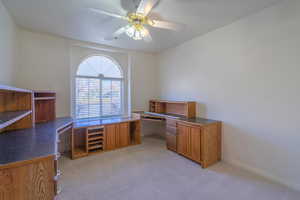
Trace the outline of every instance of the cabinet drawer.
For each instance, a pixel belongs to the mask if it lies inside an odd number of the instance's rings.
[[[176,136],[167,132],[166,135],[167,148],[172,151],[175,151],[176,153],[177,145]]]
[[[170,126],[166,126],[166,131],[171,134],[176,135],[177,135],[177,131],[176,127]]]
[[[166,122],[167,126],[171,126],[176,127],[177,120],[173,118],[166,118]]]

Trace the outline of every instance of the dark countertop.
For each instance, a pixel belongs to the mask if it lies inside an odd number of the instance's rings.
[[[130,116],[126,117],[119,117],[105,118],[93,119],[89,119],[74,121],[74,128],[82,128],[94,126],[100,126],[110,124],[126,122],[135,121],[140,120],[140,118],[133,116]]]
[[[196,117],[197,118],[188,118],[180,115],[172,114],[165,114],[149,112],[135,112],[138,114],[143,114],[163,117],[164,118],[172,118],[181,121],[191,123],[203,125],[208,125],[213,123],[217,123],[220,122],[220,121],[208,119]]]
[[[31,114],[33,112],[30,110],[26,110],[24,111],[16,111],[4,112],[0,112],[0,129],[4,128],[10,124],[11,124],[17,121],[17,119],[20,119],[27,115]]]
[[[14,131],[12,131],[0,134],[0,166],[10,164],[16,162],[34,159],[35,158],[44,157],[56,154],[56,140],[57,130],[58,130],[67,126],[73,122],[72,118],[68,117],[58,118],[56,120],[49,122],[40,124],[36,124],[34,128],[25,129]]]
[[[74,123],[71,117],[58,118],[55,120],[50,122],[38,124],[33,128],[19,130],[15,131],[11,131],[0,134],[0,167],[6,165],[11,164],[17,162],[24,161],[56,154],[57,138],[57,131],[73,123],[73,128],[81,128],[86,127],[103,125],[124,122],[135,121],[141,119],[133,116],[131,117],[119,117],[103,119],[95,119],[76,121]]]

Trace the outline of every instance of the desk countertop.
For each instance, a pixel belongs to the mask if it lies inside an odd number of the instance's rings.
[[[36,124],[34,128],[25,129],[14,131],[12,131],[0,134],[0,167],[4,165],[10,164],[15,162],[19,162],[52,155],[56,155],[56,136],[58,130],[65,127],[69,125],[73,122],[72,118],[68,117],[63,118],[57,118],[56,120],[49,122],[40,124]]]
[[[139,120],[139,118],[133,116],[131,117],[119,117],[109,118],[95,119],[75,121],[70,117],[58,118],[55,120],[50,122],[38,124],[33,128],[19,130],[15,131],[11,131],[0,134],[0,167],[6,165],[11,164],[16,162],[20,162],[57,154],[57,131],[73,123],[73,128],[81,128],[93,126],[97,126],[117,123],[135,121]]]
[[[141,119],[133,116],[125,116],[123,117],[118,117],[106,118],[94,119],[90,119],[80,120],[74,121],[74,128],[82,128],[96,126],[100,126],[110,124],[120,123],[125,122],[136,121]]]
[[[219,123],[220,121],[208,119],[196,117],[197,118],[188,118],[180,115],[170,114],[164,114],[149,112],[136,112],[139,114],[144,114],[150,116],[157,116],[165,118],[170,118],[175,119],[179,121],[190,123],[202,125],[207,125],[215,123]]]

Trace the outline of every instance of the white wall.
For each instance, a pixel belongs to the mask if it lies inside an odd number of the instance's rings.
[[[159,89],[158,91],[159,86],[158,81],[159,81],[158,72],[158,64],[157,60],[159,55],[141,53],[137,52],[133,52],[129,55],[131,55],[132,61],[131,59],[132,67],[131,72],[132,80],[131,85],[132,111],[149,111],[149,100],[154,98],[154,99],[159,97]]]
[[[65,116],[70,115],[71,111],[70,107],[71,99],[71,49],[74,44],[83,46],[85,48],[91,48],[98,49],[104,48],[103,46],[70,40],[64,38],[46,34],[33,32],[22,29],[19,31],[20,47],[20,64],[17,75],[17,86],[27,88],[40,90],[47,89],[53,90],[57,92],[57,116]],[[132,69],[132,75],[131,79],[132,89],[132,110],[142,109],[143,110],[148,108],[147,101],[151,98],[158,97],[157,82],[152,80],[157,79],[157,60],[155,55],[143,53],[127,52],[123,52],[131,55]],[[112,47],[112,51],[123,51],[113,48]]]
[[[223,120],[223,156],[224,160],[254,171],[275,180],[300,190],[300,150],[299,146],[300,136],[299,132],[300,128],[300,81],[299,77],[300,71],[300,0],[285,0],[280,3],[259,13],[243,19],[232,24],[189,41],[175,48],[168,50],[160,55],[160,74],[161,98],[181,100],[196,100],[198,104],[198,116]]]
[[[2,1],[0,1],[0,84],[4,84],[13,85],[14,81],[14,76],[15,70],[17,63],[16,58],[17,60],[17,27],[4,6],[2,5]]]

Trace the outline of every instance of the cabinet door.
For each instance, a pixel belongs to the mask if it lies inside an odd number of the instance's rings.
[[[191,127],[190,130],[190,148],[191,156],[190,158],[195,161],[200,163],[201,159],[201,147],[200,149],[201,140],[200,142],[201,131],[200,127]]]
[[[117,125],[113,125],[115,124],[111,125],[106,125],[105,128],[105,150],[112,150],[116,148],[116,137],[117,129]]]
[[[185,156],[189,156],[189,151],[190,153],[189,146],[189,133],[190,129],[189,127],[179,123],[177,127],[178,131],[177,138],[177,152]]]
[[[124,147],[129,146],[130,142],[129,127],[129,123],[123,123],[119,124],[119,130],[117,134],[119,136],[116,138],[120,140],[116,143],[118,144],[117,147]]]
[[[55,195],[54,193],[55,191],[53,177],[54,179],[54,161],[52,156],[48,158],[41,158],[34,161],[30,161],[31,163],[27,164],[25,162],[19,166],[9,168],[0,170],[0,199],[3,200],[53,200]]]

